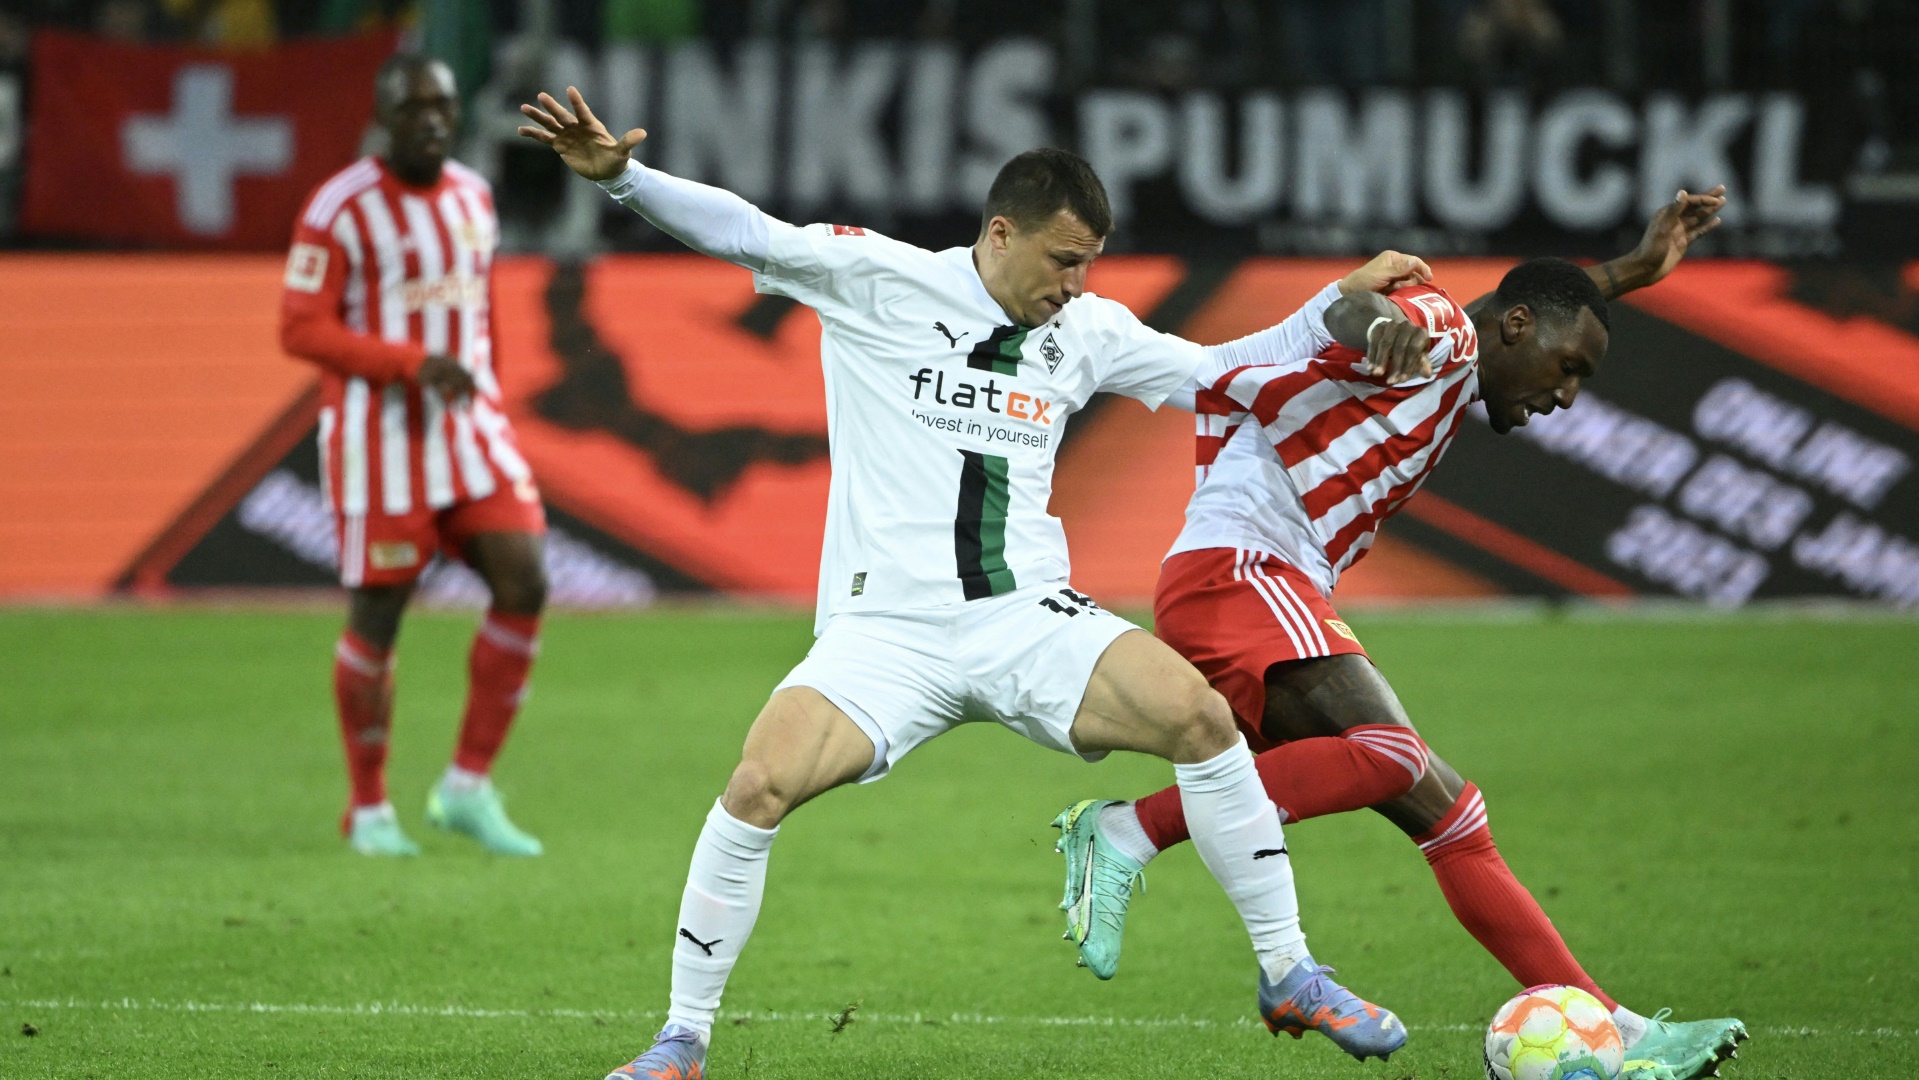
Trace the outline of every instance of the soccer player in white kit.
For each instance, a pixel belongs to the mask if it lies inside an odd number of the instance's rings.
[[[728,192],[668,176],[630,160],[644,131],[613,137],[571,87],[567,106],[542,93],[519,132],[553,147],[571,168],[694,249],[752,269],[757,290],[803,301],[820,314],[832,470],[813,650],[778,686],[748,733],[741,761],[699,835],[681,905],[668,1022],[648,1051],[610,1076],[700,1077],[723,986],[757,919],[769,850],[784,817],[807,800],[847,782],[877,780],[914,747],[966,721],[994,720],[1042,745],[1095,761],[1114,749],[1150,753],[1172,761],[1195,846],[1245,921],[1260,968],[1261,1000],[1289,1000],[1349,1054],[1386,1056],[1406,1041],[1398,1017],[1338,987],[1306,951],[1280,820],[1224,699],[1172,649],[1071,589],[1064,530],[1047,511],[1059,435],[1071,414],[1101,389],[1157,406],[1238,368],[1297,354],[1308,328],[1300,318],[1227,345],[1207,348],[1146,328],[1124,305],[1083,291],[1086,273],[1112,226],[1104,189],[1086,162],[1061,150],[1032,150],[1009,161],[990,190],[977,243],[934,253],[847,225],[787,225]],[[1377,260],[1348,281],[1354,289],[1385,289],[1396,271]]]

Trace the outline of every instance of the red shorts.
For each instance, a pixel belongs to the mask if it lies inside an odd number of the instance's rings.
[[[1303,572],[1272,555],[1244,549],[1216,548],[1176,553],[1163,562],[1154,603],[1155,634],[1190,661],[1229,702],[1256,753],[1276,745],[1259,733],[1266,702],[1265,675],[1271,665],[1295,660],[1343,654],[1367,655],[1355,635]]]
[[[476,534],[499,532],[544,534],[547,525],[537,488],[529,481],[502,484],[490,495],[437,510],[422,507],[402,514],[335,515],[336,543],[341,583],[348,588],[392,586],[412,582],[423,572],[436,551],[461,559],[466,541]]]

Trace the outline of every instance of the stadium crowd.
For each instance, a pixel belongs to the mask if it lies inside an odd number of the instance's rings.
[[[1120,0],[912,0],[363,0],[22,0],[0,12],[0,65],[23,64],[32,27],[57,26],[129,41],[189,41],[244,49],[291,37],[447,21],[474,24],[475,39],[513,33],[535,20],[588,48],[619,42],[667,44],[699,36],[725,41],[758,36],[794,39],[930,38],[976,43],[1016,30],[1058,41],[1080,79],[1106,84],[1191,85],[1457,84],[1606,85],[1619,89],[1801,86],[1812,80],[1859,83],[1854,91],[1908,109],[1916,80],[1896,62],[1919,45],[1919,5],[1910,0],[1720,0],[1575,2],[1564,0],[1182,0],[1176,3],[1131,3]]]

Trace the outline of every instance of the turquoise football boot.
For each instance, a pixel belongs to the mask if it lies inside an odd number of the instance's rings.
[[[348,837],[350,849],[361,855],[381,857],[411,857],[420,855],[420,846],[403,833],[392,806],[384,805],[377,811],[356,813],[350,810],[343,824]]]
[[[647,1051],[629,1063],[607,1074],[604,1080],[703,1080],[707,1045],[696,1032],[675,1024],[668,1024],[656,1037],[654,1045]]]
[[[1079,963],[1103,981],[1114,977],[1119,962],[1126,916],[1134,890],[1144,892],[1143,865],[1116,849],[1098,830],[1100,811],[1115,800],[1085,800],[1065,809],[1052,824],[1063,832],[1055,848],[1066,856],[1066,884],[1060,908],[1067,912],[1067,933],[1063,936],[1079,948]]]
[[[1300,1039],[1307,1030],[1319,1031],[1334,1042],[1339,1048],[1362,1062],[1372,1055],[1384,1061],[1407,1043],[1407,1029],[1394,1013],[1363,1000],[1328,977],[1334,969],[1315,964],[1309,956],[1295,965],[1278,984],[1270,983],[1262,971],[1259,983],[1258,1004],[1261,1018],[1276,1037],[1281,1031]]]
[[[527,857],[542,855],[543,846],[539,840],[516,827],[505,814],[502,800],[489,778],[467,791],[450,791],[444,782],[437,784],[429,795],[426,811],[427,821],[437,827],[471,836],[490,852],[503,855]]]
[[[1738,1045],[1749,1037],[1745,1024],[1735,1018],[1725,1018],[1685,1022],[1668,1022],[1671,1009],[1663,1009],[1647,1020],[1646,1034],[1626,1051],[1620,1080],[1690,1080],[1718,1075],[1718,1068],[1723,1061],[1738,1058]]]

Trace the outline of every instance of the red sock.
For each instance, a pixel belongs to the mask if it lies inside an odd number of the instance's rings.
[[[1430,863],[1443,893],[1459,922],[1524,986],[1558,984],[1574,986],[1589,992],[1610,1010],[1617,1006],[1585,973],[1535,899],[1514,876],[1494,845],[1483,801],[1477,789],[1469,782],[1456,802],[1434,828],[1414,839]]]
[[[469,692],[454,762],[459,769],[486,775],[522,702],[533,660],[538,650],[539,615],[520,615],[489,611],[474,640],[469,661]]]
[[[1406,793],[1426,771],[1426,747],[1412,728],[1394,725],[1363,725],[1346,730],[1340,737],[1309,738],[1286,743],[1258,755],[1255,763],[1269,797],[1278,807],[1285,823],[1378,805]],[[1189,839],[1177,786],[1136,801],[1135,809],[1146,835],[1160,850]]]
[[[375,806],[386,801],[384,767],[387,757],[393,695],[393,669],[389,649],[375,648],[349,629],[344,631],[336,645],[333,679],[337,710],[351,787],[351,807]]]

